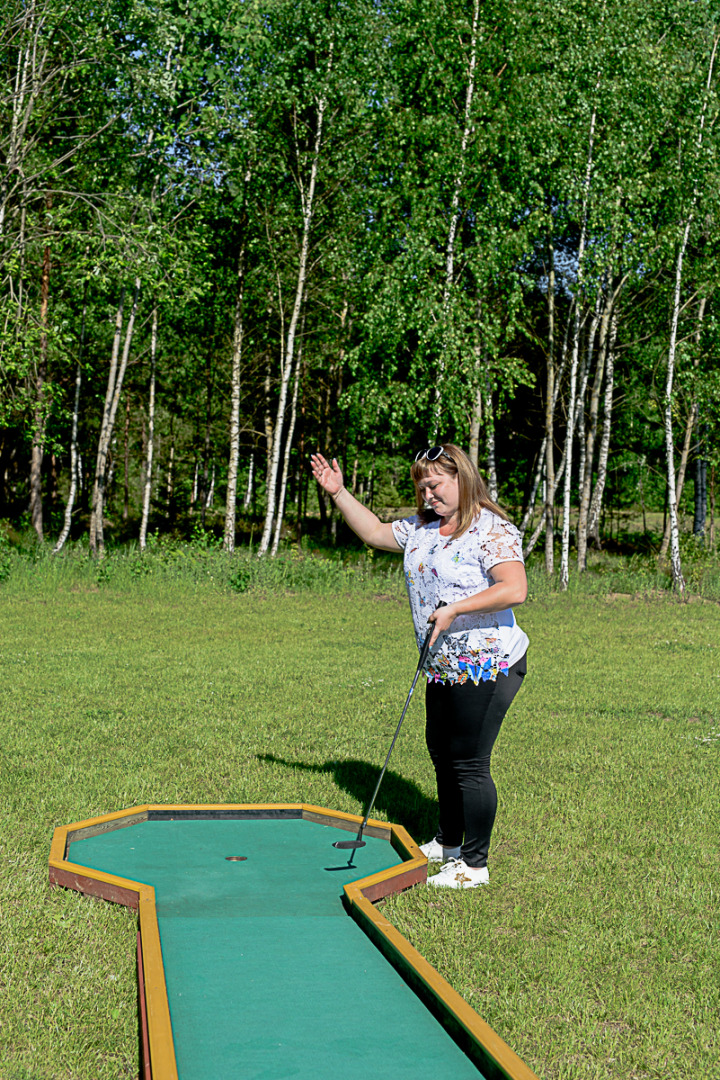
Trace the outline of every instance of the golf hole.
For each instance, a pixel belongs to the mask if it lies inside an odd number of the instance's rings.
[[[231,855],[233,856],[225,856],[226,861],[247,861],[247,857],[243,856]]]

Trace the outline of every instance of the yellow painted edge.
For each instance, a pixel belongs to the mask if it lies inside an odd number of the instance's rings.
[[[138,911],[143,953],[143,965],[150,1055],[153,1080],[178,1080],[178,1076],[166,983],[155,901],[154,887],[51,856],[52,851],[62,844],[63,850],[68,829],[73,827],[56,829],[51,850],[50,866],[94,880],[125,888],[138,894],[139,900]]]
[[[420,848],[404,827],[397,825],[392,825],[392,833],[407,854],[413,859],[419,858],[427,861]]]
[[[360,879],[345,887],[346,891],[350,888],[356,888],[359,892],[371,886],[389,880],[410,870],[424,866],[427,862],[426,858],[421,854],[419,858],[407,860],[383,871],[380,871],[364,879]]]
[[[122,887],[138,893],[146,886],[134,880],[127,879],[65,860],[50,858],[49,865],[56,869],[60,869],[72,873],[79,874],[88,879]]]
[[[55,828],[51,844],[50,855],[50,865],[56,866],[58,862],[64,861],[67,847],[67,838],[69,827],[65,826],[60,826]]]
[[[155,900],[155,890],[151,886],[139,885],[139,919],[142,947],[144,980],[151,1066],[153,1080],[178,1080],[178,1075],[166,982]]]
[[[361,911],[363,915],[390,943],[434,995],[443,1001],[452,1014],[473,1039],[478,1042],[493,1060],[504,1072],[509,1080],[538,1080],[537,1076],[501,1038],[404,937],[361,893],[358,882],[344,886],[347,899]]]

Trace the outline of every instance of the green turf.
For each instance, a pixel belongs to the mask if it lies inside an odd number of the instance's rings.
[[[234,1080],[239,1076],[269,1080],[322,1080],[379,1078],[417,1080],[477,1078],[481,1075],[350,917],[341,903],[342,885],[400,863],[389,842],[368,837],[366,847],[356,851],[349,869],[350,853],[335,850],[331,843],[348,835],[333,828],[302,820],[208,821],[150,821],[73,843],[70,861],[154,885],[180,1080]],[[226,855],[243,853],[246,862],[228,862]]]
[[[52,827],[144,802],[308,801],[356,813],[372,791],[412,678],[416,658],[406,606],[401,600],[303,594],[283,597],[143,585],[143,589],[0,590],[0,773],[2,877],[0,881],[1,1080],[117,1080],[137,1075],[134,957],[135,920],[132,912],[47,886],[47,859]],[[491,852],[489,889],[441,894],[421,886],[383,905],[383,910],[543,1080],[717,1080],[720,998],[720,870],[718,866],[720,610],[716,604],[547,596],[522,607],[517,616],[531,638],[529,675],[501,731],[493,766],[501,804]],[[378,798],[377,815],[401,822],[422,842],[435,825],[434,785],[422,732],[422,695],[416,693]]]

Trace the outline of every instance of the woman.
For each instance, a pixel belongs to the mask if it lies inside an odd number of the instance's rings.
[[[347,491],[336,459],[331,466],[321,454],[311,456],[314,478],[333,499],[348,525],[369,545],[388,551],[404,551],[404,569],[418,646],[425,640],[428,622],[434,624],[426,670],[426,740],[436,773],[439,808],[439,827],[436,837],[421,848],[428,859],[444,863],[439,874],[427,880],[433,886],[472,888],[488,883],[488,849],[497,806],[496,789],[490,773],[490,756],[503,719],[526,673],[527,635],[517,626],[512,607],[525,601],[527,585],[519,533],[491,498],[475,466],[461,448],[449,443],[420,451],[411,469],[419,508],[414,516],[385,525]]]

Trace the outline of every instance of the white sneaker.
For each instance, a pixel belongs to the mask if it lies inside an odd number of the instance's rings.
[[[460,857],[461,851],[460,847],[444,847],[438,843],[436,839],[433,839],[429,842],[420,846],[420,850],[425,856],[430,861],[445,863],[449,859],[456,859]]]
[[[451,858],[441,869],[438,874],[427,879],[428,885],[460,889],[473,888],[483,885],[489,884],[489,875],[487,867],[469,867],[461,858]]]

